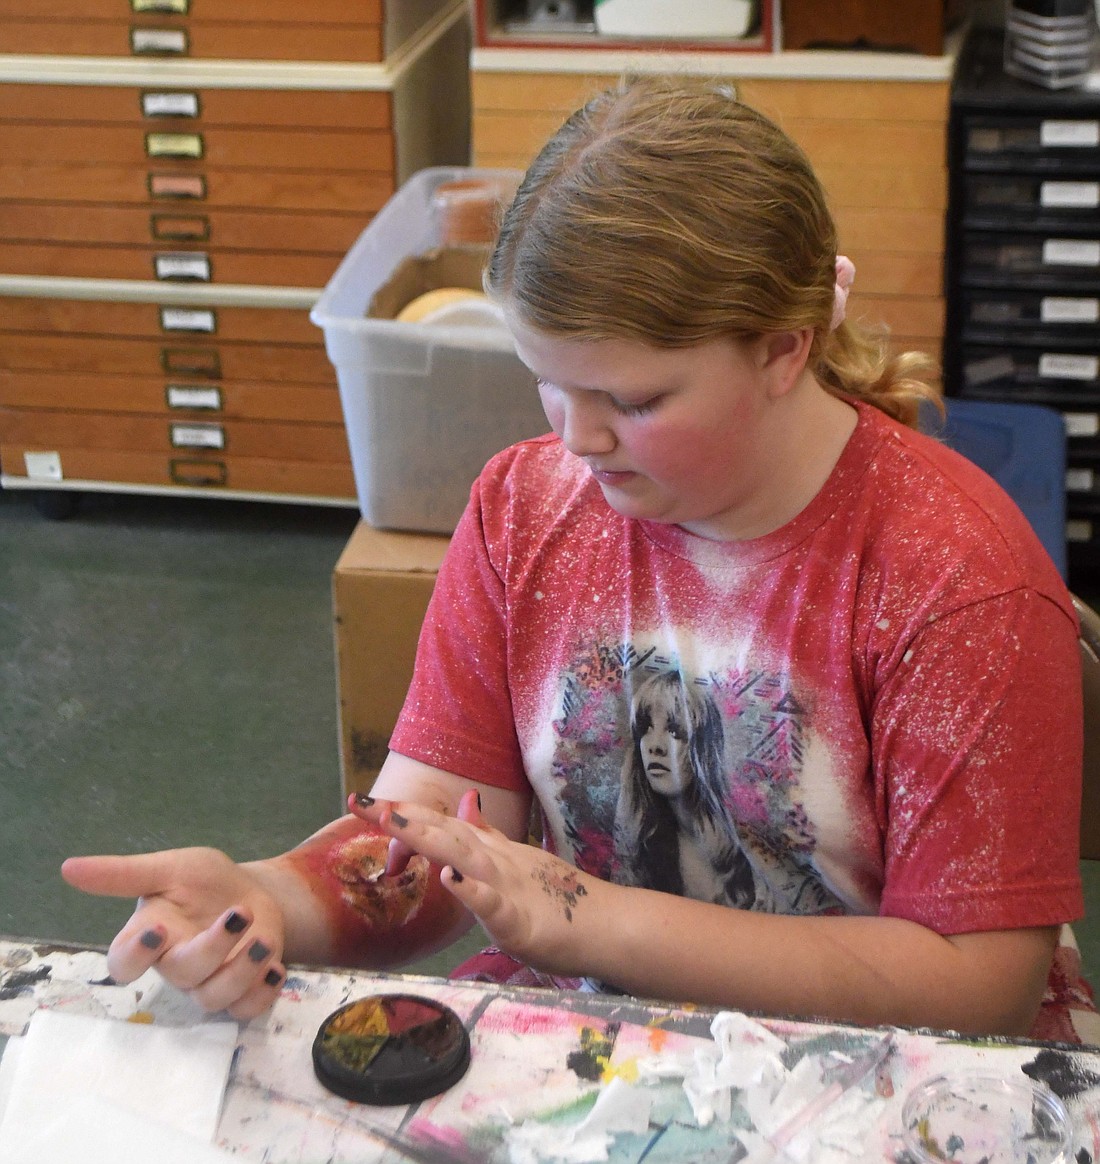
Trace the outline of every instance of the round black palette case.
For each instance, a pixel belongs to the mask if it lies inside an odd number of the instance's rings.
[[[419,1102],[452,1087],[465,1073],[470,1063],[470,1039],[456,1012],[432,999],[408,994],[373,995],[348,1003],[328,1016],[318,1030],[311,1049],[315,1074],[326,1088],[345,1099],[374,1105],[395,1105]]]

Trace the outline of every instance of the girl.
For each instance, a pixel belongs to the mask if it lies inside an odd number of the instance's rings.
[[[499,945],[479,972],[605,981],[638,995],[780,1014],[1073,1038],[1095,1017],[1070,960],[1053,961],[1060,926],[1083,912],[1076,855],[1081,759],[1080,669],[1070,596],[1020,512],[977,468],[908,427],[930,389],[923,357],[888,355],[844,318],[853,269],[841,255],[824,196],[804,156],[775,125],[708,82],[643,79],[598,97],[566,122],[533,163],[504,221],[484,281],[535,376],[553,433],[496,456],[475,484],[436,585],[408,698],[372,798],[288,854],[243,866],[208,850],[69,860],[63,874],[86,891],[141,896],[136,912],[111,945],[111,974],[125,982],[153,965],[209,1007],[248,1017],[270,1004],[289,960],[389,966],[448,942],[476,917]],[[769,884],[809,872],[821,892],[785,894],[774,911],[692,899],[625,878],[614,831],[630,737],[628,676],[648,666],[710,677],[732,764],[725,799],[738,833],[772,864]],[[525,843],[532,797],[542,814],[544,849]],[[704,844],[696,854],[720,881],[722,857]]]

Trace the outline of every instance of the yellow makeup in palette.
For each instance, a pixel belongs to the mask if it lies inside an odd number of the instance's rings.
[[[408,994],[373,995],[348,1003],[327,1017],[318,1030],[312,1049],[314,1070],[321,1083],[336,1094],[355,1102],[379,1105],[409,1104],[421,1101],[452,1087],[465,1073],[470,1063],[470,1039],[456,1012],[431,999]]]

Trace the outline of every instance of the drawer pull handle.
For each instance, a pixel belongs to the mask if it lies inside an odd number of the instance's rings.
[[[209,256],[201,253],[174,252],[154,255],[154,268],[156,279],[164,281],[210,282],[211,278],[211,266]]]
[[[161,366],[166,374],[174,376],[199,376],[212,380],[221,379],[221,365],[218,351],[213,348],[180,348],[166,347],[161,350]]]
[[[130,0],[131,11],[135,13],[157,13],[177,15],[187,15],[189,11],[190,0]]]
[[[226,434],[223,426],[219,424],[197,422],[199,423],[173,423],[168,427],[172,448],[206,449],[225,450]]]
[[[141,107],[143,116],[149,118],[179,118],[194,119],[200,116],[200,101],[197,92],[146,92],[141,95]]]
[[[217,320],[216,311],[212,309],[197,309],[166,307],[160,307],[161,329],[166,332],[187,332],[213,334],[217,329]]]
[[[202,134],[178,133],[146,133],[145,138],[145,150],[148,157],[155,158],[182,158],[201,159],[204,153],[204,142]]]
[[[207,241],[210,237],[210,220],[204,215],[176,215],[152,213],[150,217],[150,232],[153,239],[159,241]]]
[[[228,479],[227,467],[223,461],[205,461],[194,459],[185,459],[173,458],[170,462],[169,470],[170,480],[175,484],[200,487],[221,486],[225,485]]]
[[[133,55],[176,56],[188,55],[189,50],[189,38],[185,29],[131,28],[130,35],[131,50]]]
[[[151,197],[159,199],[204,200],[207,193],[205,176],[201,175],[158,173],[148,173],[148,188]]]
[[[186,384],[167,384],[166,389],[166,402],[170,410],[206,411],[221,411],[223,406],[220,387]]]

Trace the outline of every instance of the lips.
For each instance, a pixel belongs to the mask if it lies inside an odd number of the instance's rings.
[[[600,469],[590,465],[590,470],[597,481],[602,485],[614,486],[623,484],[636,475],[631,471]]]

